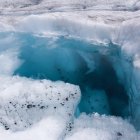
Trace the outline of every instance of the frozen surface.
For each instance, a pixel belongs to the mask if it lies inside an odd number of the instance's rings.
[[[66,0],[68,1],[63,0],[59,1],[61,0],[19,0],[1,0],[0,6],[1,10],[0,10],[2,14],[10,14],[14,12],[14,13],[19,14],[27,14],[34,13],[32,14],[39,13],[49,12],[64,11],[69,11],[74,10],[78,11],[85,10],[105,10],[124,11],[122,10],[129,11],[135,11],[139,10],[140,6],[140,4],[139,0],[128,0],[130,1],[125,0],[119,1],[121,0]],[[39,9],[41,10],[38,10]]]
[[[37,80],[35,81],[31,79],[22,78],[18,77],[1,77],[0,80],[1,81],[0,92],[1,92],[0,97],[1,103],[0,101],[1,106],[0,111],[0,122],[3,127],[7,130],[9,129],[14,131],[23,130],[29,127],[42,119],[46,116],[52,115],[54,116],[58,116],[62,117],[65,121],[67,123],[69,122],[68,121],[72,120],[75,109],[80,98],[80,91],[78,87],[69,84],[65,84],[61,82],[53,82],[45,80],[40,80],[42,81]]]
[[[135,129],[129,124],[125,121],[120,118],[111,117],[101,116],[97,114],[91,115],[92,116],[87,116],[84,114],[82,114],[79,118],[75,120],[74,127],[72,131],[66,138],[66,140],[76,140],[78,139],[83,140],[87,139],[88,140],[94,140],[92,139],[99,140],[116,140],[118,139],[123,140],[127,139],[128,140],[138,140],[139,138],[136,133]]]
[[[134,129],[130,122],[139,130],[140,128],[140,93],[140,48],[139,50],[140,40],[139,38],[140,34],[140,4],[139,0],[94,0],[66,0],[32,0],[1,0],[0,5],[0,123],[0,140],[15,140],[19,139],[30,140],[45,140],[49,138],[49,140],[83,140],[125,140],[140,140],[140,133]],[[111,110],[114,110],[113,114],[125,114],[127,120],[117,117],[93,114],[95,115],[81,115],[81,111],[90,114],[97,111],[102,114],[110,114]],[[82,94],[80,104],[78,105],[80,98],[80,92],[79,87],[62,82],[51,82],[46,79],[56,80],[60,80],[80,86]],[[84,74],[88,75],[88,84],[79,85],[79,82]],[[74,38],[77,40],[85,40],[79,43],[79,42],[69,39],[72,41],[58,40],[62,36],[65,38]],[[39,70],[44,70],[46,75],[37,75]],[[63,74],[60,74],[59,69],[55,69],[56,64],[63,70]],[[112,84],[113,90],[109,88],[108,84]],[[33,69],[27,70],[33,63]],[[112,75],[114,75],[113,80],[109,80]],[[99,99],[100,103],[94,103]],[[66,50],[64,46],[71,49]],[[68,65],[66,60],[72,64]],[[88,45],[83,42],[90,42]],[[93,58],[91,52],[95,54]],[[46,50],[43,48],[46,44]],[[42,59],[47,61],[38,61]],[[91,79],[94,81],[91,85]],[[109,77],[107,73],[111,73]],[[20,76],[12,76],[18,74]],[[35,75],[32,75],[33,70]],[[78,69],[81,71],[76,71]]]
[[[64,135],[65,131],[65,125],[64,120],[61,119],[57,117],[51,116],[49,117],[48,117],[40,121],[40,122],[36,124],[31,128],[24,131],[21,131],[14,133],[10,131],[6,131],[0,128],[0,136],[1,140],[26,140],[24,139],[29,140],[45,140],[49,138],[49,140],[61,140]]]
[[[74,127],[70,133],[65,136],[65,126],[64,122],[65,121],[60,118],[52,116],[50,116],[36,124],[32,127],[29,129],[24,130],[26,131],[13,132],[0,129],[0,134],[1,140],[20,140],[18,139],[25,140],[36,140],[40,139],[41,140],[45,140],[49,138],[49,140],[76,140],[78,139],[83,140],[87,139],[88,140],[94,140],[92,139],[99,140],[118,140],[116,139],[125,140],[123,139],[132,140],[139,140],[139,135],[131,125],[125,121],[119,118],[113,117],[99,116],[101,115],[96,114],[91,116],[87,116],[83,114],[79,118],[74,120]]]
[[[17,69],[13,71],[12,75],[13,74],[35,79],[49,79],[55,81],[59,80],[74,84],[79,85],[82,91],[82,99],[80,103],[79,112],[85,112],[88,114],[95,112],[102,114],[110,114],[119,116],[128,117],[130,112],[129,109],[129,97],[126,92],[124,84],[120,82],[120,78],[116,72],[116,66],[114,70],[114,60],[116,64],[120,62],[120,51],[118,48],[118,46],[110,43],[108,47],[104,45],[96,45],[91,42],[73,38],[71,37],[59,36],[45,37],[39,36],[29,33],[13,33],[8,32],[5,35],[7,45],[8,47],[8,40],[9,36],[13,36],[13,44],[17,45],[21,44],[16,55],[15,55],[20,63],[17,65]],[[120,66],[120,71],[124,72],[123,71]],[[9,43],[9,48],[11,45]],[[15,44],[18,42],[19,44]],[[15,60],[12,61],[15,62]]]

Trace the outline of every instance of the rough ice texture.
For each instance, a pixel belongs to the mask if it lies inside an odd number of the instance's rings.
[[[111,1],[113,0],[103,1],[105,0],[89,1],[80,0],[73,1],[43,0],[38,2],[32,0],[28,1],[8,0],[1,0],[0,6],[1,10],[0,31],[14,31],[29,32],[41,35],[57,35],[59,34],[81,38],[86,40],[91,40],[95,43],[102,43],[107,44],[110,42],[120,45],[122,53],[120,63],[114,66],[116,69],[117,73],[121,80],[125,85],[131,101],[131,107],[133,111],[134,122],[137,127],[140,127],[139,123],[140,121],[140,102],[139,104],[140,96],[139,92],[140,90],[140,52],[139,48],[140,40],[139,38],[140,34],[140,10],[139,12],[140,4],[138,0],[123,1],[117,0]],[[49,138],[49,140],[56,140],[63,139],[65,131],[66,125],[65,121],[74,117],[68,117],[68,112],[73,114],[76,105],[79,98],[79,93],[76,99],[70,98],[70,100],[66,101],[66,107],[60,104],[65,99],[70,95],[71,88],[66,93],[64,90],[66,86],[78,89],[74,86],[67,84],[61,83],[57,91],[54,87],[56,83],[50,83],[46,80],[40,81],[34,81],[30,79],[15,77],[1,77],[0,80],[1,87],[0,92],[0,103],[1,107],[0,112],[1,121],[0,138],[2,140],[26,140],[45,140]],[[120,118],[100,116],[96,115],[91,117],[84,115],[74,121],[74,128],[71,133],[65,138],[68,140],[82,139],[93,140],[116,140],[120,139],[135,140],[139,140],[140,136],[139,132],[135,132],[134,128],[128,123]],[[2,50],[0,56],[0,74],[11,75],[19,63],[17,56],[18,50],[6,51]],[[22,130],[31,125],[33,125],[25,131],[17,132],[12,132],[4,130],[3,127],[6,129],[17,130]],[[29,14],[36,14],[49,12],[58,11],[55,13],[51,13],[39,15],[26,15]],[[53,93],[57,93],[52,96],[51,91],[52,88],[46,89],[48,85],[53,85]],[[62,92],[60,101],[57,101],[59,89]],[[120,64],[124,71],[124,76],[119,72]],[[46,91],[48,91],[48,95],[53,97],[51,101],[46,96]],[[5,48],[7,44],[0,44],[0,48]],[[59,113],[61,116],[50,116]],[[43,118],[45,119],[37,124],[35,124]],[[38,107],[42,103],[45,107]],[[53,108],[55,104],[58,108]],[[77,11],[85,9],[85,11]],[[2,16],[4,15],[12,15],[10,16]],[[5,66],[4,61],[7,62]],[[69,109],[65,108],[69,106]]]
[[[135,12],[121,11],[98,11],[64,12],[60,12],[52,13],[37,15],[32,15],[20,17],[21,16],[14,18],[13,16],[7,18],[2,16],[1,23],[5,23],[6,30],[13,31],[31,32],[32,33],[46,36],[51,35],[61,35],[70,36],[92,41],[98,44],[102,43],[105,44],[112,42],[120,46],[121,53],[121,57],[119,65],[114,62],[115,69],[121,82],[125,83],[125,87],[130,98],[131,102],[132,115],[134,118],[134,123],[139,127],[136,123],[140,122],[139,117],[140,113],[139,108],[140,105],[139,100],[140,96],[139,94],[140,86],[139,88],[140,82],[139,78],[140,76],[140,59],[139,46],[140,42],[139,38],[140,32],[139,33],[140,24],[140,20],[139,16],[140,12],[139,10]],[[123,75],[120,71],[120,66],[124,70]],[[2,31],[5,29],[3,27]]]
[[[3,22],[7,23],[8,22],[8,26],[11,26],[10,31],[12,27],[16,27],[13,29],[17,31],[30,32],[36,34],[41,34],[45,36],[52,35],[62,35],[75,37],[83,39],[92,41],[98,44],[107,44],[111,42],[120,46],[121,54],[120,61],[119,65],[114,62],[115,69],[121,82],[125,83],[125,87],[130,98],[131,102],[132,115],[134,118],[134,122],[139,128],[138,122],[140,122],[139,117],[140,113],[139,108],[140,105],[139,102],[140,95],[139,94],[140,86],[139,88],[140,82],[139,78],[140,76],[140,61],[139,46],[140,42],[139,38],[140,32],[139,33],[140,21],[139,17],[140,11],[135,12],[113,11],[90,11],[84,12],[80,12],[67,12],[60,13],[62,12],[53,13],[38,15],[32,15],[20,17],[16,19],[9,23],[8,19],[3,17]],[[123,74],[124,76],[120,73],[120,66],[124,70]]]
[[[31,128],[24,131],[19,131],[15,133],[14,133],[10,131],[2,130],[4,129],[0,128],[0,136],[1,140],[20,140],[18,139],[23,140],[47,140],[45,139],[54,140],[62,140],[62,137],[63,139],[65,133],[65,129],[66,125],[65,124],[63,119],[62,121],[62,118],[51,116],[49,116],[42,120],[38,123],[34,125]]]
[[[26,131],[13,132],[0,129],[0,136],[1,140],[28,140],[45,140],[49,138],[49,140],[78,140],[76,139],[82,140],[86,140],[84,139],[91,140],[126,140],[124,139],[131,140],[139,140],[140,137],[133,127],[128,123],[120,118],[112,117],[101,116],[97,114],[95,114],[91,116],[87,116],[83,114],[79,118],[74,120],[74,127],[70,133],[65,136],[65,125],[64,120],[58,117],[50,116],[44,119],[29,129],[24,130]]]
[[[136,11],[140,9],[140,4],[139,0],[100,0],[61,0],[19,0],[1,0],[0,6],[2,14],[11,14],[11,12],[18,13],[16,14],[29,13],[39,13],[53,11],[64,11],[79,10],[114,10],[118,11],[119,10],[132,11]],[[41,9],[38,11],[39,7]]]
[[[66,84],[62,82],[53,82],[45,80],[40,80],[42,81],[16,77],[0,77],[0,84],[1,82],[0,91],[0,124],[7,130],[9,129],[14,131],[23,130],[29,127],[47,116],[51,115],[55,116],[56,115],[63,118],[66,123],[71,120],[72,121],[75,109],[80,98],[80,91],[78,87],[70,84]]]
[[[71,133],[67,136],[66,140],[78,140],[76,139],[83,140],[120,140],[126,140],[124,139],[131,140],[138,140],[138,136],[137,133],[133,127],[128,123],[120,118],[113,117],[101,116],[97,114],[91,115],[92,116],[87,116],[84,114],[83,114],[77,119],[75,119],[74,126],[74,127]]]

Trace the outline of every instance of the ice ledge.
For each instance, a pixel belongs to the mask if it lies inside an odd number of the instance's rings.
[[[117,0],[95,0],[97,1],[89,0],[66,0],[68,1],[62,0],[22,0],[13,0],[15,1],[9,0],[1,0],[0,7],[0,11],[1,15],[5,15],[20,14],[36,14],[48,12],[57,12],[62,11],[60,12],[73,11],[78,11],[85,10],[83,11],[92,10],[101,10],[120,11],[136,11],[140,9],[140,4],[139,0],[128,0],[130,1],[124,0],[123,1]]]
[[[76,86],[58,81],[59,82],[53,82],[46,80],[35,80],[24,78],[22,78],[17,76],[15,77],[0,77],[0,85],[1,83],[0,90],[0,125],[4,127],[7,131],[9,129],[13,131],[23,130],[27,128],[41,120],[47,116],[55,116],[60,117],[67,125],[73,118],[73,114],[74,116],[75,109],[80,99],[80,90],[78,86]]]

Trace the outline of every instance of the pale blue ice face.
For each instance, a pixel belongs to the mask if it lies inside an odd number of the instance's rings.
[[[107,47],[100,45],[100,46],[78,39],[70,38],[61,36],[59,37],[43,37],[35,36],[31,34],[18,34],[18,39],[22,41],[20,50],[21,52],[19,58],[23,61],[22,65],[16,70],[14,74],[22,76],[31,77],[35,79],[49,79],[55,81],[60,80],[74,84],[79,85],[82,92],[82,96],[81,101],[77,109],[76,115],[82,112],[86,112],[88,114],[95,112],[102,114],[111,114],[119,116],[128,116],[129,114],[128,108],[129,104],[129,99],[125,90],[124,86],[120,83],[110,59],[110,55],[115,55],[112,57],[116,57],[116,61],[119,54],[119,52],[111,52],[107,53],[108,49],[105,48],[111,47],[115,48],[118,46],[111,44]]]

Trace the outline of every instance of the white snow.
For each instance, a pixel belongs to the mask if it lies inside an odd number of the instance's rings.
[[[10,75],[8,74],[12,75],[14,70],[18,67],[20,63],[17,57],[17,56],[16,52],[12,51],[4,51],[6,52],[1,52],[0,55],[0,62],[1,64],[0,75]]]
[[[62,82],[53,82],[45,80],[40,80],[42,81],[24,78],[16,77],[7,77],[4,76],[0,77],[0,85],[1,83],[0,90],[0,122],[3,127],[10,129],[14,131],[22,130],[29,127],[33,124],[39,121],[45,117],[46,116],[51,115],[56,116],[54,115],[61,116],[64,120],[64,122],[68,123],[73,117],[73,115],[80,98],[80,91],[78,87],[66,83],[66,84]]]
[[[27,14],[31,13],[35,14],[36,13],[40,13],[52,11],[62,11],[81,10],[110,10],[121,11],[119,10],[134,11],[139,10],[140,8],[139,0],[117,0],[66,0],[44,0],[13,0],[1,0],[0,6],[1,10],[0,11],[4,14],[13,14],[11,13],[21,14],[25,13]],[[38,10],[39,9],[41,10]]]
[[[140,86],[139,88],[140,82],[139,77],[140,73],[139,64],[140,59],[139,55],[139,46],[140,42],[139,37],[140,19],[139,14],[140,16],[140,11],[133,12],[127,11],[126,12],[122,11],[89,11],[85,12],[81,11],[79,12],[60,12],[38,15],[31,15],[24,17],[19,17],[15,19],[16,23],[12,22],[10,25],[15,27],[14,31],[15,30],[25,32],[31,32],[35,34],[42,34],[47,36],[50,35],[61,35],[70,36],[83,39],[92,41],[95,44],[107,44],[110,42],[114,43],[120,46],[121,53],[121,57],[120,64],[116,64],[119,66],[114,66],[121,79],[123,79],[122,83],[127,83],[125,84],[127,92],[132,101],[131,107],[133,111],[132,112],[135,122],[136,126],[139,121],[140,123],[139,116],[139,100],[140,96],[139,94]],[[119,73],[120,65],[124,72],[124,78],[120,77],[123,75]],[[8,22],[5,19],[3,20]]]
[[[78,140],[76,139],[82,140],[86,140],[84,139],[91,140],[120,140],[118,139],[123,140],[125,139],[130,140],[139,140],[139,136],[133,127],[128,123],[120,118],[112,117],[101,116],[97,114],[95,114],[91,116],[87,116],[83,113],[79,118],[74,120],[74,127],[70,133],[65,136],[64,137],[65,131],[65,127],[64,120],[58,117],[50,116],[36,124],[32,127],[24,131],[14,132],[3,130],[1,127],[0,132],[0,136],[1,140],[26,140],[45,140],[49,138],[49,140]]]
[[[65,128],[64,120],[61,119],[57,117],[51,116],[49,117],[48,117],[42,120],[38,123],[36,124],[32,127],[31,128],[24,131],[21,131],[14,133],[10,131],[6,131],[1,128],[0,131],[0,136],[1,140],[20,140],[18,139],[23,140],[45,140],[49,138],[49,140],[59,140],[63,137]]]
[[[138,136],[137,133],[133,127],[128,123],[120,118],[113,117],[101,116],[97,114],[94,114],[90,116],[86,116],[85,114],[82,114],[79,118],[75,120],[74,127],[71,133],[67,136],[66,140],[78,140],[76,139],[83,140],[119,140],[126,140],[124,139],[131,140],[138,140]]]

